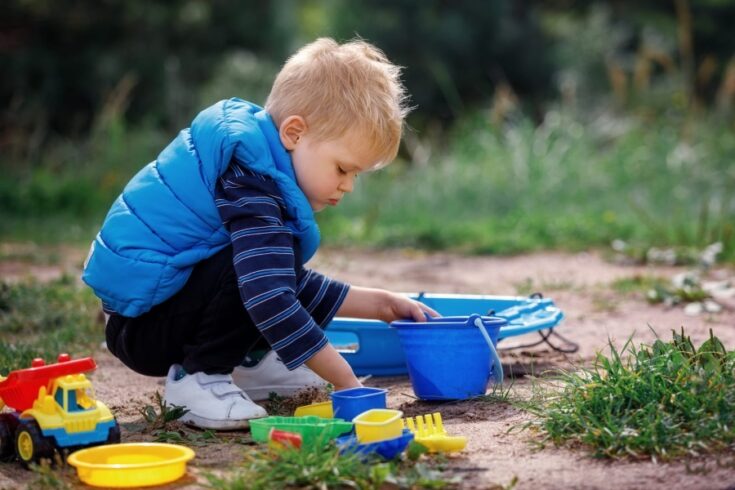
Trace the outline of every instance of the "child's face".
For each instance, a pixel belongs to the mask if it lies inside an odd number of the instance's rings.
[[[358,135],[349,132],[337,139],[324,141],[316,141],[307,132],[301,135],[291,151],[291,155],[296,176],[299,186],[306,196],[313,210],[317,212],[328,206],[336,206],[346,193],[352,192],[354,185],[354,181],[358,174],[369,169],[376,163],[371,155],[364,148],[364,143]]]

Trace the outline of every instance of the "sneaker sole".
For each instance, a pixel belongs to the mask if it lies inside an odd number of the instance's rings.
[[[223,430],[234,430],[248,428],[249,426],[249,419],[241,420],[224,420],[210,419],[188,413],[178,419],[183,423],[204,429]],[[262,418],[260,417],[253,417],[253,419],[258,418]]]

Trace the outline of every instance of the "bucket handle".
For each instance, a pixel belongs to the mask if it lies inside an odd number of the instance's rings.
[[[502,384],[504,376],[503,370],[499,356],[495,347],[484,325],[480,316],[475,314],[470,317],[469,322],[478,327],[489,347],[491,356],[491,361],[494,365],[492,370],[494,379],[496,384]]]

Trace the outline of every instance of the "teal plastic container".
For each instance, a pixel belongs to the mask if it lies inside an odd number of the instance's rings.
[[[507,324],[507,320],[497,317],[483,317],[479,315],[472,316],[429,318],[425,322],[405,321],[396,321],[391,324],[397,331],[405,355],[413,390],[417,397],[424,400],[444,400],[467,399],[485,394],[490,379],[494,374],[497,382],[502,382],[502,369],[495,349],[501,327]],[[478,321],[484,328],[485,332],[479,328]]]

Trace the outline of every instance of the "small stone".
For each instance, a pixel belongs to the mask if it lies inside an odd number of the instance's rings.
[[[704,282],[702,285],[702,289],[707,292],[712,296],[716,298],[731,298],[735,297],[735,283],[731,280],[725,280],[721,281],[716,281]]]
[[[686,305],[684,309],[684,313],[689,316],[698,316],[703,312],[704,308],[702,303],[698,302],[694,302]]]
[[[705,311],[709,313],[718,313],[722,311],[722,306],[717,303],[717,302],[710,300],[705,300],[703,304],[704,310]]]

